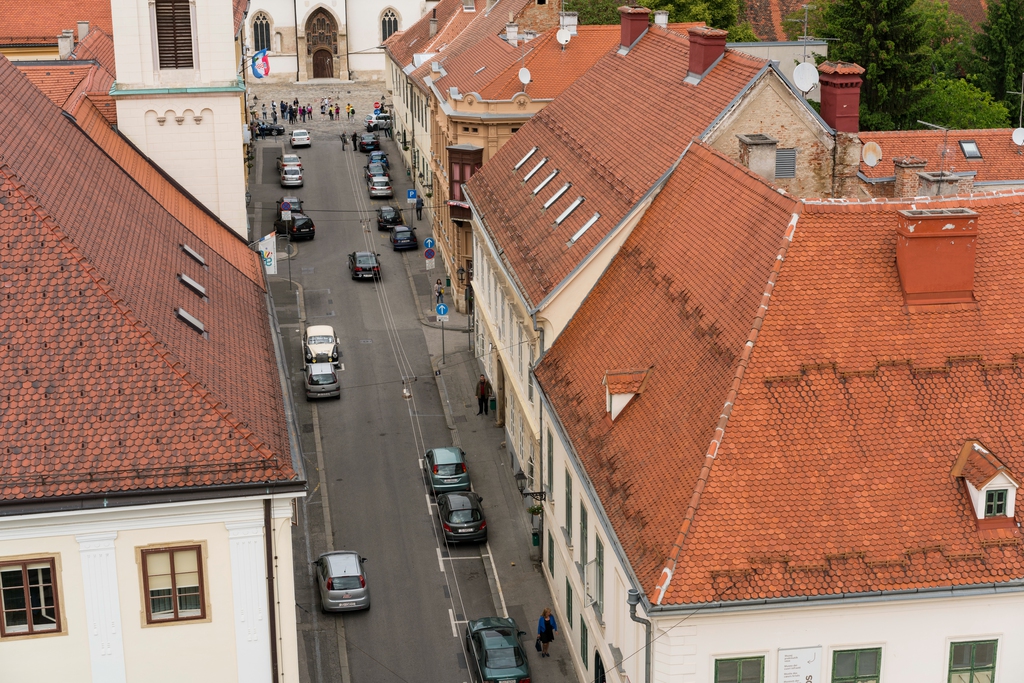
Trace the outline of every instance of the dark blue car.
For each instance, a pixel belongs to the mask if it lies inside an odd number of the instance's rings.
[[[391,227],[390,236],[390,241],[394,251],[406,249],[418,249],[418,240],[413,229],[407,226],[400,225]]]

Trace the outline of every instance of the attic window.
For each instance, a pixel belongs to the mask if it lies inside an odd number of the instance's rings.
[[[519,170],[535,153],[539,148],[535,146],[530,150],[529,150],[525,156],[514,166],[514,170]],[[513,133],[519,129],[515,128],[517,129],[513,129]]]
[[[563,194],[571,188],[571,183],[567,183],[554,193],[555,194],[544,203],[543,208],[546,209],[553,205]]]
[[[796,174],[796,148],[780,148],[776,150],[776,157],[775,178],[794,178]]]
[[[482,71],[486,69],[486,66],[482,66],[484,67],[481,67],[477,70],[473,73],[475,74],[478,74],[482,72]]]
[[[549,158],[545,157],[538,162],[536,166],[527,173],[523,180],[524,183],[529,181],[540,169],[544,165]]]
[[[205,259],[196,251],[187,245],[183,244],[180,244],[181,249],[190,257],[198,263],[204,266],[206,265]]]
[[[556,226],[560,225],[569,215],[585,201],[584,196],[579,196],[576,200],[559,215],[555,222]]]
[[[981,159],[982,156],[975,140],[960,140],[959,144],[965,158],[970,159]]]
[[[201,297],[206,298],[206,291],[204,287],[195,280],[184,274],[178,274],[179,281],[189,289]]]
[[[1006,516],[1006,510],[1008,495],[1008,489],[999,489],[995,490],[990,490],[986,492],[985,507],[985,518]]]
[[[571,246],[577,242],[585,233],[590,227],[592,227],[601,216],[601,213],[595,213],[571,238],[566,246]]]
[[[205,334],[205,326],[201,321],[190,314],[182,308],[178,308],[176,311],[176,315],[188,325],[201,334]]]
[[[551,174],[538,184],[532,192],[533,195],[537,195],[560,171],[556,168]]]

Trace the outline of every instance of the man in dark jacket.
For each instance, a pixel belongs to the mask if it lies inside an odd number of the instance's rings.
[[[481,373],[476,393],[478,400],[478,410],[477,415],[483,414],[487,416],[489,406],[490,386],[485,376]]]

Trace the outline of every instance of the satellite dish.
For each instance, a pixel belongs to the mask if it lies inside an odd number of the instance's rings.
[[[531,82],[531,75],[529,70],[524,67],[519,70],[518,75],[520,81],[524,86]]]
[[[1018,128],[1013,131],[1012,135],[1012,139],[1015,144],[1019,146],[1024,146],[1024,128]]]
[[[862,151],[862,157],[865,164],[870,167],[874,167],[882,160],[882,149],[878,143],[872,141],[865,144]]]
[[[566,29],[559,29],[556,34],[556,39],[558,43],[564,46],[570,42],[571,37],[571,33]]]
[[[818,72],[815,66],[807,61],[796,66],[793,73],[793,79],[797,88],[804,93],[808,92],[816,86],[819,80]]]

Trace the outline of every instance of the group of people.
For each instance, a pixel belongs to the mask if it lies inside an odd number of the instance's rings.
[[[264,122],[269,121],[275,124],[281,119],[284,124],[304,123],[313,120],[314,114],[314,108],[311,104],[301,105],[296,97],[291,104],[285,101],[272,101],[268,109],[266,101],[260,105],[260,119]],[[320,120],[341,121],[342,116],[341,104],[332,101],[331,97],[324,97],[320,102]],[[347,120],[353,120],[356,115],[355,107],[349,102],[345,107],[345,115]]]

